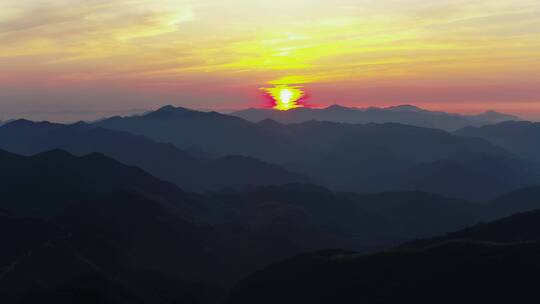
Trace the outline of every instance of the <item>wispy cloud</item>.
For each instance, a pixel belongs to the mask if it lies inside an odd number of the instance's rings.
[[[165,0],[161,1],[139,0],[5,0],[0,2],[0,69],[9,76],[0,75],[0,85],[54,86],[101,83],[161,88],[175,85],[195,90],[207,84],[238,89],[239,82],[250,88],[272,83],[321,84],[350,84],[351,92],[356,84],[375,84],[389,82],[402,84],[421,83],[426,86],[444,83],[453,86],[474,82],[486,84],[540,83],[540,3],[536,0],[442,0],[438,1],[416,0],[405,1],[391,0],[259,0]]]

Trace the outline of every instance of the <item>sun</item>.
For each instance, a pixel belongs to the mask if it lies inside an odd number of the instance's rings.
[[[271,97],[274,104],[273,108],[277,110],[286,111],[304,106],[298,103],[305,95],[304,90],[299,86],[277,85],[271,88],[263,88],[264,91]]]

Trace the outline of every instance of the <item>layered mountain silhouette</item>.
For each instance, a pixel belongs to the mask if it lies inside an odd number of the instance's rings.
[[[468,127],[456,131],[455,134],[474,137],[482,138],[500,146],[523,158],[540,163],[540,141],[538,140],[540,137],[540,123],[536,123],[524,121],[517,121],[513,122],[505,122],[493,125],[478,127]]]
[[[297,303],[301,302],[318,303],[480,303],[536,303],[540,299],[540,295],[535,287],[540,269],[537,258],[540,248],[539,243],[499,244],[477,242],[445,242],[421,249],[405,249],[365,256],[348,252],[334,251],[311,254],[292,259],[258,272],[240,283],[234,291],[228,303]]]
[[[492,213],[491,202],[484,204],[475,204],[464,200],[450,199],[430,193],[416,191],[414,192],[395,192],[368,194],[348,193],[347,197],[355,202],[360,208],[385,219],[387,229],[391,228],[395,235],[393,239],[407,240],[435,234],[439,234],[462,228],[486,219],[491,218]],[[519,211],[499,212],[500,217],[524,210],[518,207]]]
[[[0,207],[5,210],[15,210],[17,214],[22,215],[45,217],[53,216],[75,202],[87,199],[92,199],[104,194],[120,191],[128,191],[142,194],[153,198],[168,208],[190,219],[195,219],[200,216],[201,208],[199,204],[194,203],[188,194],[173,184],[158,179],[138,168],[127,166],[103,155],[95,153],[78,157],[61,150],[55,150],[41,153],[30,157],[17,155],[0,150],[0,166],[2,170],[0,178],[2,200]]]
[[[212,112],[201,112],[168,106],[142,116],[130,117],[115,117],[98,122],[99,126],[149,137],[156,141],[170,143],[181,149],[200,149],[216,156],[235,154],[252,157],[283,166],[290,171],[309,177],[311,181],[337,190],[354,191],[381,191],[420,190],[439,193],[444,195],[477,200],[489,199],[497,195],[538,181],[538,168],[520,159],[515,155],[484,140],[459,136],[439,130],[393,123],[377,124],[349,124],[313,121],[286,125],[268,119],[255,124],[236,117]]]
[[[520,120],[516,116],[490,111],[476,115],[464,115],[441,112],[428,111],[412,105],[403,105],[384,108],[378,108],[374,107],[366,108],[354,108],[337,105],[333,105],[326,108],[298,108],[287,111],[278,111],[271,109],[262,109],[252,108],[231,113],[231,115],[237,116],[253,122],[258,122],[267,119],[271,119],[283,123],[300,123],[313,120],[346,123],[400,123],[422,127],[435,128],[447,130],[455,130],[469,126],[479,126],[497,123],[505,121],[509,121]]]
[[[166,301],[179,301],[183,303],[215,303],[219,298],[220,290],[196,278],[205,273],[199,258],[207,231],[174,216],[158,203],[135,194],[119,193],[105,196],[101,199],[77,203],[69,206],[52,219],[46,221],[11,215],[0,215],[1,236],[5,249],[0,256],[1,274],[0,294],[3,303],[159,303]],[[48,203],[47,198],[42,198],[42,203]]]
[[[491,217],[494,218],[502,217],[506,215],[540,209],[540,186],[533,186],[516,190],[500,196],[489,203],[489,208],[491,211]]]
[[[210,285],[197,283],[204,272],[196,261],[201,254],[201,249],[208,234],[208,228],[202,226],[205,211],[197,196],[186,193],[172,184],[159,180],[137,168],[127,166],[99,154],[78,157],[58,150],[27,157],[0,151],[0,179],[2,240],[5,248],[0,255],[1,272],[0,297],[7,303],[30,303],[37,301],[45,303],[144,303],[142,299],[153,298],[154,303],[161,301],[152,291],[161,289],[166,300],[186,298],[186,303],[198,303],[192,296],[202,297],[204,289],[212,289],[211,293],[217,294]],[[138,282],[148,277],[156,279],[143,284]]]
[[[2,240],[8,249],[0,254],[1,273],[0,296],[16,303],[23,301],[78,302],[93,299],[99,303],[158,303],[176,301],[191,303],[214,303],[222,294],[217,286],[225,286],[260,267],[303,251],[302,246],[286,238],[282,239],[238,223],[217,219],[211,198],[184,192],[174,185],[157,179],[135,167],[130,167],[99,154],[78,157],[56,149],[30,157],[21,156],[1,151],[0,156],[0,193],[3,199],[0,204],[0,226],[6,225],[25,226],[20,229],[2,229],[11,236]]]
[[[463,241],[463,240],[499,243],[539,242],[540,242],[540,208],[534,210],[515,214],[511,216],[490,222],[478,224],[460,231],[449,233],[444,236],[428,239],[413,241],[403,245],[403,248],[417,248],[431,246],[434,244],[451,241]]]
[[[207,113],[168,106],[144,115],[68,125],[18,120],[0,126],[0,233],[5,249],[0,254],[0,298],[7,303],[258,303],[421,303],[538,302],[535,279],[540,273],[537,257],[540,252],[538,228],[540,192],[534,137],[535,123],[506,122],[491,126],[466,128],[453,132],[394,123],[356,124],[318,121],[284,124],[268,118],[257,123],[213,112]],[[384,110],[415,114],[424,111],[410,106]]]
[[[295,143],[284,139],[269,132],[243,119],[214,112],[201,112],[178,107],[166,106],[157,110],[140,116],[124,117],[115,117],[98,121],[96,125],[110,129],[123,131],[146,136],[160,142],[171,143],[182,149],[199,149],[216,156],[238,155],[249,156],[265,160],[287,160],[286,155],[275,154],[276,151],[294,150]]]
[[[194,155],[169,144],[156,142],[146,137],[133,135],[129,133],[105,129],[84,123],[68,125],[20,120],[10,123],[0,128],[0,148],[16,153],[27,155],[31,155],[54,149],[61,149],[80,156],[93,153],[101,153],[129,165],[137,166],[159,178],[172,182],[186,190],[197,191],[215,190],[228,187],[237,188],[252,186],[283,184],[295,182],[306,182],[307,178],[291,173],[277,165],[269,164],[247,156],[229,156],[213,159]]]
[[[532,303],[540,301],[540,294],[535,287],[540,270],[540,265],[536,258],[540,252],[539,211],[531,211],[485,224],[481,224],[443,237],[413,242],[394,250],[368,255],[342,251],[328,251],[303,255],[268,267],[241,281],[234,290],[228,303],[296,303],[300,302],[319,303],[505,303],[513,302]]]
[[[238,280],[267,266],[306,252],[332,248],[369,252],[390,247],[415,238],[435,237],[448,231],[471,227],[478,222],[536,208],[540,192],[533,187],[509,193],[483,205],[422,192],[371,193],[367,194],[334,192],[322,187],[307,184],[255,187],[242,190],[227,189],[199,194],[186,192],[171,183],[160,180],[136,167],[128,166],[101,154],[78,156],[59,150],[54,150],[27,157],[0,150],[0,233],[6,249],[0,253],[0,296],[8,303],[31,303],[36,301],[60,303],[219,303],[226,298],[227,290]],[[249,277],[233,294],[231,301],[242,301],[251,285]],[[425,252],[405,264],[424,263],[424,257],[438,251],[427,247],[414,250]],[[447,258],[453,252],[465,258],[469,249],[460,245],[455,249],[442,249]],[[396,265],[396,281],[401,270],[413,271],[390,259],[387,265]],[[447,269],[441,257],[433,262],[443,274]],[[523,236],[519,241],[529,240],[529,236],[516,228],[515,236]],[[302,278],[302,273],[284,273],[289,278]],[[310,279],[318,278],[319,268],[310,265],[314,272]],[[348,284],[349,275],[344,275],[336,283]],[[386,263],[384,259],[379,263],[368,259],[367,264],[380,266]],[[276,289],[275,296],[267,299],[282,299],[280,290]],[[272,277],[267,288],[277,288]],[[287,281],[289,288],[296,288],[298,283]],[[348,254],[344,259],[344,266],[350,261]],[[478,253],[490,250],[480,246]],[[534,220],[515,221],[529,224]],[[267,296],[263,290],[256,295]]]

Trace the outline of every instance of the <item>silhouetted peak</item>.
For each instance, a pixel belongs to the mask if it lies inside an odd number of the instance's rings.
[[[9,123],[9,124],[14,125],[26,125],[33,124],[35,123],[31,121],[26,119],[19,119],[15,120]]]
[[[515,121],[520,120],[520,118],[516,116],[502,113],[491,110],[479,114],[475,117],[480,118],[492,121]]]
[[[397,105],[399,106],[394,106],[386,108],[386,110],[401,112],[420,112],[425,110],[413,105]]]
[[[72,130],[77,130],[79,131],[84,130],[88,130],[96,128],[92,125],[82,121],[80,121],[69,125],[63,125],[64,127],[69,129]]]
[[[175,117],[181,115],[191,114],[195,113],[199,113],[199,112],[189,109],[181,107],[175,107],[171,105],[167,105],[167,106],[162,107],[155,111],[149,113],[143,116],[150,117]]]
[[[272,119],[268,118],[264,119],[257,123],[261,126],[266,127],[280,126],[281,124]]]
[[[36,122],[25,119],[18,119],[4,124],[4,127],[22,128],[26,127],[41,126],[48,126],[53,125],[55,124],[46,121],[40,122]]]
[[[175,107],[171,105],[167,105],[165,106],[164,106],[155,111],[156,112],[171,112],[176,110],[176,107]]]
[[[77,122],[72,124],[72,126],[80,127],[84,127],[89,126],[91,125],[83,121],[79,121]]]
[[[231,112],[234,113],[238,112],[253,111],[269,110],[271,109],[266,108],[260,108],[250,107],[248,108],[237,111]]]
[[[329,106],[325,109],[328,110],[347,110],[352,109],[338,104],[333,104]]]
[[[190,112],[194,112],[196,111],[187,108],[181,107],[176,107],[171,105],[168,105],[164,106],[153,112],[164,113],[175,113]]]

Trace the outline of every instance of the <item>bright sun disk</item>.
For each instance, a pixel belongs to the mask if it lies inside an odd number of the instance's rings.
[[[274,104],[273,108],[277,110],[285,111],[304,106],[298,103],[305,95],[304,90],[299,86],[277,85],[271,88],[262,88],[272,99]]]

